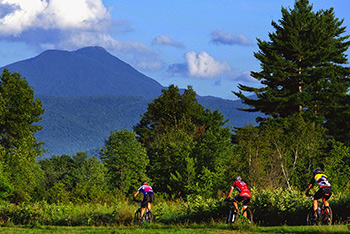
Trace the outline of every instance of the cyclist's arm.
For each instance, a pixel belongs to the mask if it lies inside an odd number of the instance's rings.
[[[309,194],[309,190],[313,187],[314,183],[313,180],[311,180],[305,192],[306,196],[307,195]]]
[[[233,191],[233,187],[231,187],[231,188],[228,195],[227,195],[226,199],[227,201],[230,197]]]
[[[134,201],[136,198],[136,197],[139,193],[138,189],[134,194],[133,197]]]

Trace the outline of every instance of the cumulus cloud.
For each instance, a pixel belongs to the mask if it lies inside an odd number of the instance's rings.
[[[111,37],[109,33],[112,27],[118,24],[112,21],[110,12],[103,4],[102,0],[0,0],[0,39],[9,39],[26,43],[41,49],[74,49],[86,46],[97,45],[104,47],[108,50],[113,51],[133,53],[152,54],[154,52],[144,44],[130,41],[118,41]],[[122,22],[125,28],[126,23]]]
[[[241,45],[248,46],[253,45],[253,42],[242,34],[238,34],[235,36],[234,36],[230,33],[219,30],[216,30],[211,33],[211,42],[215,44],[234,45]]]
[[[168,67],[168,73],[174,75],[186,75],[195,78],[209,79],[230,73],[232,68],[225,62],[218,61],[208,54],[209,53],[203,52],[197,53],[193,51],[185,53],[185,63],[173,64]]]
[[[76,0],[72,1],[68,0],[6,0],[2,0],[0,4],[2,8],[13,9],[2,16],[0,20],[0,35],[17,36],[23,32],[35,28],[51,29],[72,30],[103,30],[104,27],[110,23],[110,15],[107,9],[103,6],[102,1],[97,0]]]
[[[234,77],[234,80],[240,81],[244,83],[254,83],[259,81],[250,76],[251,71],[245,71],[240,73]]]
[[[180,48],[185,48],[184,44],[180,42],[175,41],[170,38],[169,37],[164,35],[161,35],[153,39],[152,44],[153,45],[166,45],[175,47]]]

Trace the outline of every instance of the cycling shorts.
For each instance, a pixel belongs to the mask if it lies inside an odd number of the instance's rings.
[[[147,207],[148,203],[150,202],[150,203],[154,201],[154,194],[152,193],[148,193],[144,195],[144,198],[141,204],[142,209],[143,208]]]
[[[248,205],[250,202],[250,197],[236,195],[234,198],[234,201],[238,202],[242,202],[244,206],[245,205]]]
[[[332,194],[331,187],[324,187],[322,188],[321,188],[315,193],[314,198],[316,200],[323,198],[326,200],[328,200],[331,196]]]

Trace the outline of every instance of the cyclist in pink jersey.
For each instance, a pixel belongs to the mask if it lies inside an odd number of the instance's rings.
[[[236,210],[238,211],[238,206],[237,202],[242,202],[243,204],[243,208],[245,209],[248,205],[250,202],[250,191],[246,183],[243,181],[242,180],[240,176],[235,176],[234,179],[234,181],[229,192],[229,193],[225,199],[225,201],[229,200],[230,197],[233,192],[234,188],[235,189],[240,193],[234,197],[233,200],[233,204]]]
[[[152,187],[147,184],[147,181],[143,181],[141,184],[141,187],[134,193],[133,198],[135,200],[136,200],[136,196],[141,192],[143,193],[144,197],[143,196],[143,200],[141,203],[141,221],[143,218],[144,213],[145,211],[146,206],[150,212],[151,210],[151,202],[155,201],[154,200],[154,195]]]

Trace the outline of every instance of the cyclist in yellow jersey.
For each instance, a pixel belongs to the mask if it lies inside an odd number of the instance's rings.
[[[320,184],[319,185],[319,190],[315,193],[313,203],[313,208],[315,212],[313,217],[317,217],[317,212],[318,204],[317,200],[322,198],[324,202],[325,207],[329,207],[329,203],[328,200],[331,196],[332,194],[331,185],[328,180],[327,176],[322,172],[321,168],[318,167],[312,171],[314,175],[308,186],[306,191],[306,195],[309,196],[309,191],[313,186],[316,183]]]

